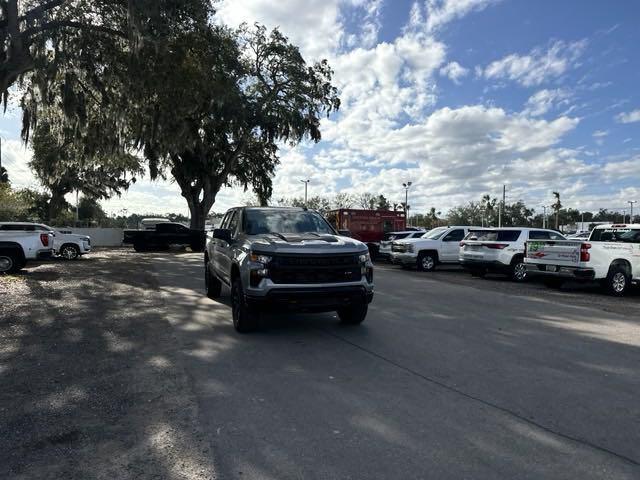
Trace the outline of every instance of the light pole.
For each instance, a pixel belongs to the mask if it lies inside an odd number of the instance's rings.
[[[543,221],[542,228],[546,228],[546,212],[547,206],[545,205],[542,206],[543,210]]]
[[[408,209],[409,211],[408,202],[408,193],[410,186],[411,188],[412,182],[410,181],[407,182],[402,184],[405,190],[405,203],[404,207],[405,215],[405,220],[406,224],[410,226],[410,224],[408,216]]]
[[[630,204],[630,218],[629,223],[633,223],[633,208],[634,204],[638,201],[633,200],[633,201],[626,202]]]
[[[301,182],[305,184],[305,188],[304,201],[305,207],[307,204],[307,196],[308,184],[310,181],[310,179],[305,179],[307,180],[300,180]]]

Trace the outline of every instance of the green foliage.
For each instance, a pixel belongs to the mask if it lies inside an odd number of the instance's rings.
[[[377,202],[376,207],[377,210],[391,210],[391,205],[387,199],[384,195],[380,194],[377,198]]]
[[[107,215],[102,208],[99,202],[95,198],[87,197],[83,196],[80,200],[78,204],[78,217],[80,221],[85,222],[98,222],[106,218]]]
[[[1,167],[0,165],[0,184],[9,184],[10,182],[9,178],[8,173],[5,167]]]
[[[79,145],[71,139],[65,137],[65,133],[56,132],[54,125],[61,124],[42,121],[38,125],[32,139],[33,157],[29,164],[39,182],[52,193],[47,218],[52,219],[58,216],[65,207],[64,195],[76,191],[80,191],[87,196],[94,199],[107,199],[114,195],[119,195],[131,185],[142,172],[139,159],[133,155],[115,152],[110,155],[92,156],[84,155],[83,145]],[[48,111],[53,116],[54,110]]]
[[[22,220],[26,215],[26,207],[20,198],[11,188],[9,184],[5,183],[0,183],[0,221],[11,221]]]

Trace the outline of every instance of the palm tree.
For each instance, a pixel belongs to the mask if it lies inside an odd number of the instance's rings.
[[[559,212],[562,207],[562,205],[560,199],[560,193],[554,191],[553,194],[556,200],[554,204],[552,204],[552,208],[554,209],[555,213],[555,225],[556,231],[559,227]]]

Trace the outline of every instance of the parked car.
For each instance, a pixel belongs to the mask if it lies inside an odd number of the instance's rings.
[[[512,280],[519,282],[526,280],[527,272],[524,261],[525,249],[525,243],[529,240],[565,240],[564,236],[555,231],[547,229],[538,229],[514,227],[488,228],[470,230],[468,234],[460,244],[459,257],[461,265],[474,276],[483,276],[487,273],[501,273],[510,276]]]
[[[34,223],[22,222],[0,222],[0,231],[28,231],[47,232],[53,235],[53,245],[54,254],[68,260],[74,260],[91,251],[91,238],[86,235],[73,234],[66,230],[56,229],[47,225]]]
[[[156,248],[168,248],[173,245],[180,246],[188,246],[195,251],[202,251],[205,244],[205,234],[204,230],[199,230],[191,229],[180,223],[168,222],[160,222],[154,224],[154,229],[130,230],[124,230],[123,244],[132,244],[135,251],[140,252]]]
[[[613,295],[620,296],[626,293],[631,283],[640,282],[640,224],[611,224],[594,227],[588,241],[575,240],[555,241],[528,241],[526,247],[526,266],[530,275],[542,276],[547,284],[559,287],[565,280],[599,281]]]
[[[412,238],[419,238],[427,232],[424,230],[411,230],[409,231],[391,232],[384,234],[384,236],[380,243],[378,254],[379,257],[384,258],[390,258],[391,254],[391,246],[393,241]]]
[[[0,230],[0,273],[14,273],[24,268],[28,261],[33,260],[50,258],[53,254],[53,236],[50,232],[15,230]]]
[[[219,229],[214,230],[212,240],[208,243],[204,258],[206,291],[210,298],[220,297],[222,285],[228,285],[231,290],[232,315],[234,327],[240,332],[249,332],[257,327],[260,313],[267,310],[280,311],[336,311],[342,323],[359,325],[366,317],[368,306],[373,297],[373,267],[366,244],[354,239],[338,235],[334,229],[319,213],[303,208],[282,208],[242,207],[227,211]]]
[[[467,226],[450,226],[448,227],[437,227],[425,233],[418,238],[404,239],[392,242],[392,248],[391,259],[394,264],[398,264],[403,267],[416,266],[419,271],[432,271],[440,264],[458,264],[459,244],[466,235],[471,227]]]

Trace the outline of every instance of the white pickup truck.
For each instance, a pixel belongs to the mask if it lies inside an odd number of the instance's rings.
[[[43,259],[50,258],[53,254],[53,235],[47,232],[5,231],[0,231],[0,273],[14,273],[22,269],[29,260]]]
[[[91,251],[91,238],[86,235],[73,234],[70,230],[57,230],[47,225],[27,222],[0,222],[0,232],[7,231],[19,231],[28,232],[33,231],[51,233],[54,238],[53,250],[55,254],[67,260],[74,260]]]
[[[566,280],[599,281],[614,295],[620,296],[625,294],[631,283],[640,281],[640,224],[612,224],[596,226],[587,241],[575,240],[553,241],[527,241],[525,261],[528,274],[544,277],[547,284],[558,287]]]
[[[450,226],[448,227],[437,227],[427,232],[420,237],[393,241],[391,249],[391,261],[404,267],[415,266],[420,271],[433,271],[438,264],[458,264],[459,245],[472,227],[466,226]]]

